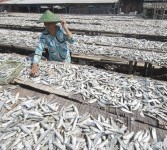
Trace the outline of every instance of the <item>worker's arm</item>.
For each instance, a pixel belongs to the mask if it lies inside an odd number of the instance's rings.
[[[65,40],[69,42],[71,44],[75,43],[75,39],[73,38],[73,34],[72,34],[70,30],[69,32],[69,29],[67,25],[66,20],[65,22],[62,18],[61,24],[63,29],[66,34],[63,36],[65,36]]]
[[[38,64],[41,58],[43,50],[44,50],[45,44],[46,43],[45,40],[46,42],[44,35],[42,34],[40,38],[40,41],[35,51],[35,54],[33,60],[32,68],[31,72],[31,76],[35,76],[38,75],[39,72],[39,68]]]

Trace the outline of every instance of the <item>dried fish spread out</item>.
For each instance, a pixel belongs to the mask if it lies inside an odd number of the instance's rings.
[[[25,80],[27,79],[31,79],[34,83],[54,86],[58,89],[63,89],[68,92],[72,94],[82,94],[84,102],[92,103],[97,102],[102,108],[107,106],[119,108],[124,111],[129,113],[133,113],[134,109],[140,111],[142,116],[145,114],[150,115],[154,117],[158,116],[164,120],[166,120],[166,100],[167,86],[165,82],[155,81],[150,79],[142,78],[135,78],[127,76],[122,74],[114,73],[109,73],[95,69],[96,68],[85,66],[78,66],[66,64],[64,65],[60,63],[50,63],[43,65],[41,65],[40,70],[40,76],[36,78],[30,78],[29,75],[29,68],[30,64],[25,63],[25,68],[20,77]],[[10,55],[1,55],[1,60],[9,59]],[[19,60],[20,59],[15,56],[15,59]]]
[[[74,38],[78,41],[73,45],[69,45],[72,53],[74,54],[78,54],[82,53],[89,54],[100,55],[110,57],[116,57],[137,61],[144,61],[154,63],[161,65],[166,65],[167,63],[167,42],[161,42],[149,41],[141,39],[128,38],[120,37],[113,37],[97,36],[91,37],[93,36],[88,36],[74,35]],[[40,33],[21,31],[17,31],[0,29],[0,35],[4,35],[0,37],[0,44],[4,44],[16,46],[27,47],[31,48],[35,50],[38,44]],[[106,45],[108,46],[104,46],[104,44]]]
[[[111,72],[107,72],[88,66],[82,66],[70,64],[64,64],[56,62],[50,62],[46,63],[41,61],[40,68],[40,72],[38,77],[34,78],[29,76],[31,62],[27,61],[23,58],[11,55],[0,55],[1,60],[14,59],[23,61],[25,64],[24,70],[22,72],[19,78],[25,81],[29,79],[34,83],[38,84],[42,84],[48,86],[52,86],[57,89],[61,89],[73,95],[79,94],[82,95],[83,102],[90,103],[97,103],[101,107],[105,108],[106,107],[118,108],[127,113],[132,113],[137,110],[139,111],[141,116],[144,117],[146,114],[156,119],[158,117],[167,122],[167,110],[166,112],[167,104],[167,86],[166,82],[157,81],[147,78],[139,77],[135,77],[117,73]]]
[[[137,49],[125,48],[116,47],[110,46],[100,46],[92,44],[76,43],[75,45],[71,46],[70,47],[73,53],[77,53],[77,54],[81,53],[90,54],[100,55],[110,57],[121,58],[130,60],[134,61],[138,61],[151,62],[152,64],[165,65],[167,64],[167,53],[156,52],[152,51],[142,51]]]
[[[150,79],[144,78],[139,78],[111,72],[109,73],[87,66],[75,66],[75,65],[56,63],[50,63],[40,66],[40,75],[35,78],[30,78],[28,74],[30,69],[26,68],[25,69],[20,77],[24,79],[31,79],[35,83],[42,84],[50,86],[54,86],[58,89],[63,89],[68,92],[74,95],[77,94],[81,94],[83,98],[83,101],[90,103],[96,102],[102,107],[110,106],[111,107],[119,108],[123,111],[129,113],[133,113],[134,110],[139,110],[143,117],[145,113],[154,117],[158,116],[162,118],[167,121],[166,116],[167,118],[166,106],[167,108],[167,86],[166,82],[155,81]]]
[[[153,41],[142,39],[131,38],[121,37],[109,37],[101,35],[99,36],[78,35],[74,35],[74,36],[79,44],[85,43],[92,44],[97,44],[121,47],[126,47],[130,48],[139,49],[150,51],[158,50],[160,52],[166,52],[167,50],[167,42]],[[7,44],[20,45],[30,47],[35,47],[37,44],[39,40],[40,32],[36,32],[24,31],[14,30],[0,29],[0,34],[4,36],[0,36],[1,39],[0,43],[3,44]],[[16,37],[17,35],[17,39]]]
[[[70,15],[63,15],[64,19],[69,23],[69,27],[72,29],[77,30],[86,30],[90,31],[111,32],[115,33],[132,34],[149,35],[162,36],[166,36],[167,34],[166,27],[167,21],[165,20],[147,20],[140,18],[135,17],[115,16],[95,16],[89,15],[91,16],[76,15],[78,16]],[[0,24],[24,26],[43,27],[43,24],[36,24],[39,19],[41,15],[37,15],[33,14],[29,15],[27,14],[23,14],[19,16],[12,14],[14,15],[6,16],[1,15],[0,17],[1,21]],[[106,22],[107,20],[108,24],[106,26]]]
[[[0,44],[4,44],[8,45],[19,46],[32,48],[36,49],[35,48],[37,45],[39,41],[40,33],[31,32],[23,31],[12,30],[0,29]]]
[[[150,51],[158,50],[160,52],[166,52],[167,50],[167,42],[153,41],[148,40],[144,39],[129,38],[123,37],[109,37],[101,35],[100,36],[96,36],[80,35],[75,35],[76,38],[79,44],[84,43],[103,45],[106,45],[118,47],[126,47],[130,49],[130,48],[139,49]]]
[[[55,100],[49,101],[43,97],[19,97],[20,93],[13,94],[12,90],[17,87],[13,87],[6,89],[0,89],[0,150],[11,150],[18,149],[16,150],[30,149],[39,150],[43,149],[52,150],[58,149],[63,150],[69,149],[70,150],[142,150],[159,150],[157,149],[166,150],[167,148],[166,142],[167,140],[167,136],[163,141],[159,141],[155,128],[142,130],[136,133],[128,131],[128,130],[124,123],[120,123],[120,121],[113,120],[113,117],[105,118],[99,114],[97,118],[95,118],[88,113],[80,115],[78,108],[74,105],[70,105],[65,107],[59,108],[59,104]]]

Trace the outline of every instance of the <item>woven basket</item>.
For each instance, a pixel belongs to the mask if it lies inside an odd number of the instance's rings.
[[[7,61],[3,62],[0,66],[0,71],[4,70],[5,68],[7,73],[11,68],[11,71],[4,77],[3,78],[1,74],[0,77],[0,85],[2,85],[9,84],[13,79],[17,77],[22,70],[23,68],[23,63],[14,61]]]

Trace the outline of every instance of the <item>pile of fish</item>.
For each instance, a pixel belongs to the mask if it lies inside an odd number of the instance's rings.
[[[106,18],[106,20],[102,19],[92,20],[94,19],[89,20],[91,19],[76,19],[71,18],[69,21],[70,25],[72,23],[81,24],[89,25],[88,24],[94,25],[92,24],[97,25],[105,25],[105,21],[107,21],[108,24],[113,24],[111,23],[115,24],[111,26],[113,26],[116,25],[120,23],[125,26],[134,27],[132,26],[144,27],[148,27],[150,26],[156,28],[162,28],[160,29],[164,28],[165,30],[166,26],[165,25],[166,21],[154,20],[150,20],[138,19],[128,20],[124,20],[120,18],[115,19],[111,18]],[[67,20],[68,22],[68,19]]]
[[[111,24],[106,24],[106,22],[105,21],[103,25],[98,25],[86,24],[88,25],[77,23],[70,23],[69,27],[71,28],[69,29],[82,30],[89,31],[106,32],[116,33],[125,34],[133,34],[150,35],[161,36],[165,36],[167,35],[166,28],[162,28],[150,26],[138,26],[134,24],[133,26],[124,23],[120,21],[121,22],[116,23],[112,22]]]
[[[71,49],[73,53],[84,53],[88,54],[103,55],[108,57],[123,58],[129,60],[142,61],[149,62],[154,64],[163,65],[167,65],[167,53],[156,52],[152,51],[143,51],[136,49],[124,48],[108,46],[102,46],[80,43],[76,43],[75,45],[71,45],[70,48]]]
[[[94,14],[88,15],[75,15],[69,14],[71,15],[63,15],[65,19],[70,19],[71,21],[71,19],[86,20],[108,20],[106,21],[111,20],[127,20],[127,21],[131,20],[129,21],[141,19],[143,20],[141,17],[137,16],[131,16],[133,15],[129,16],[131,15],[127,16],[112,15],[102,15],[102,13],[99,17],[99,15],[92,15]]]
[[[75,35],[75,37],[78,43],[82,44],[83,43],[103,45],[109,46],[122,47],[138,49],[152,51],[156,51],[154,50],[161,52],[167,52],[167,42],[153,41],[148,40],[144,39],[129,38],[121,37],[111,37],[105,36],[99,35],[101,36],[95,36],[79,35]]]
[[[70,105],[65,107],[59,108],[59,104],[55,101],[57,100],[48,101],[44,98],[40,97],[20,97],[18,92],[17,95],[11,94],[11,89],[4,90],[0,90],[0,150],[12,150],[16,149],[19,150],[23,149],[30,150],[52,150],[56,149],[63,150],[125,150],[159,150],[157,149],[166,150],[167,148],[167,136],[163,141],[159,141],[156,132],[155,128],[150,129],[146,129],[142,131],[138,131],[137,133],[129,132],[127,128],[122,121],[115,121],[112,117],[108,118],[105,118],[99,114],[97,119],[88,113],[81,115],[75,105]]]
[[[143,40],[139,40],[131,38],[116,37],[94,36],[95,37],[88,36],[74,35],[74,37],[77,41],[75,45],[70,45],[70,50],[71,48],[72,53],[82,53],[89,54],[102,55],[112,57],[118,57],[130,60],[144,61],[154,63],[161,65],[166,65],[167,63],[167,51],[167,42],[156,42]],[[20,31],[7,30],[1,29],[0,31],[0,35],[4,35],[0,37],[0,44],[5,44],[9,45],[27,47],[35,49],[38,44],[39,40],[40,33],[36,32],[36,33],[32,32]],[[107,44],[107,46],[103,46],[103,44]],[[101,46],[99,45],[102,44]]]
[[[153,80],[148,78],[136,77],[126,75],[117,73],[101,71],[93,67],[68,64],[64,64],[56,62],[52,62],[44,63],[41,60],[40,67],[40,73],[38,77],[34,78],[29,76],[31,61],[31,59],[26,59],[22,57],[16,55],[1,54],[0,57],[1,62],[8,60],[14,60],[21,61],[26,65],[20,76],[21,79],[26,81],[28,79],[32,80],[35,84],[41,84],[55,87],[73,95],[79,94],[82,95],[84,103],[96,103],[100,106],[104,108],[108,107],[117,108],[127,113],[133,114],[133,111],[138,111],[143,118],[146,115],[150,116],[156,119],[160,118],[165,121],[167,121],[167,110],[166,112],[167,104],[167,86],[166,82],[162,82]]]
[[[0,29],[0,44],[4,44],[8,45],[19,46],[25,47],[34,48],[38,45],[39,39],[41,33],[36,32],[32,32],[22,31],[12,30]]]
[[[36,18],[39,18],[38,19],[36,19],[34,17],[27,14],[24,15],[26,16],[6,16],[8,15],[4,16],[1,16],[0,19],[1,19],[0,24],[3,25],[9,25],[24,26],[28,26],[32,27],[30,26],[37,27],[43,27],[43,24],[39,24],[37,21],[37,20],[41,17],[39,16]]]
[[[118,46],[140,49],[144,49],[149,51],[153,51],[156,50],[160,52],[162,51],[163,52],[167,51],[167,42],[151,41],[143,39],[128,38],[122,37],[114,37],[100,36],[96,36],[78,35],[74,35],[74,37],[81,46],[83,44],[81,43],[96,44],[101,44],[105,45]],[[0,34],[1,44],[8,44],[25,46],[30,47],[35,47],[39,39],[38,39],[41,33],[35,32],[22,31],[8,30],[4,29],[0,29]]]
[[[95,103],[104,108],[108,107],[117,108],[127,113],[133,114],[133,111],[138,111],[142,117],[148,115],[156,119],[160,118],[165,121],[167,121],[167,110],[166,112],[167,104],[167,86],[166,82],[155,81],[148,78],[142,78],[124,75],[119,73],[107,72],[99,70],[93,67],[68,64],[64,64],[56,62],[49,62],[47,63],[41,64],[39,76],[35,78],[29,77],[29,65],[26,66],[19,78],[25,81],[29,79],[33,81],[33,83],[46,85],[49,86],[53,86],[53,87],[74,95],[78,94],[82,95],[83,99],[83,103]]]
[[[86,44],[92,44],[105,45],[112,46],[123,47],[146,50],[150,51],[154,51],[155,50],[161,52],[166,52],[167,50],[167,42],[153,41],[151,41],[143,39],[128,38],[122,37],[115,37],[99,36],[95,36],[79,35],[75,35],[74,33],[74,37],[80,45],[81,44],[85,43]],[[0,29],[0,43],[2,44],[21,45],[29,47],[33,47],[37,46],[38,40],[39,42],[39,37],[41,33],[36,32],[20,31],[12,30]]]
[[[64,16],[64,17],[69,24],[70,29],[80,30],[95,31],[105,32],[109,32],[127,34],[136,34],[162,36],[166,36],[167,34],[166,29],[166,25],[167,21],[163,20],[145,20],[140,18],[134,19],[126,20],[126,17],[122,20],[123,17],[117,18],[117,16],[113,17],[113,16],[100,17],[102,16],[77,16],[71,15],[70,17],[68,16]],[[1,17],[0,16],[1,20],[0,24],[9,25],[28,26],[41,27],[44,25],[42,24],[38,24],[37,21],[40,17],[40,15],[35,15],[27,17],[19,16],[18,17],[8,16]],[[107,20],[108,24],[105,24]]]
[[[81,19],[84,20],[111,20],[112,17],[112,20],[122,20],[131,21],[140,19],[144,20],[139,16],[130,16],[132,15],[127,16],[111,15],[110,16],[104,15],[99,16],[95,15],[91,14],[93,15],[78,15],[74,14],[76,15],[70,14],[71,15],[65,14],[58,14],[68,20],[74,19],[78,20],[76,19],[81,20]],[[38,20],[39,18],[39,16],[40,18],[42,14],[35,14],[19,13],[11,13],[7,15],[1,14],[0,13],[0,17],[15,18],[19,17],[20,18],[30,20]],[[104,17],[101,17],[102,16]]]

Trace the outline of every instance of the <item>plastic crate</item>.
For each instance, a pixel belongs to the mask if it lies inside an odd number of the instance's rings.
[[[23,64],[22,62],[10,61],[6,61],[1,64],[0,65],[0,85],[9,84],[13,79],[17,77],[22,70],[23,68]]]

